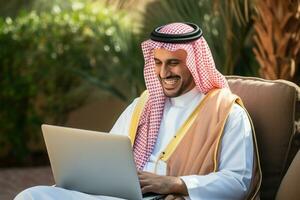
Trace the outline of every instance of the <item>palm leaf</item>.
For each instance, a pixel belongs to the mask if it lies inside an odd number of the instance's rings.
[[[300,12],[300,0],[295,1],[291,0],[282,1],[278,0],[274,1],[268,0],[266,1],[257,1],[256,6],[256,13],[253,18],[254,22],[254,28],[255,32],[254,41],[256,45],[253,50],[257,60],[258,60],[260,67],[260,74],[263,78],[270,79],[285,79],[293,81],[299,80],[299,75],[300,47],[300,22],[299,18]]]

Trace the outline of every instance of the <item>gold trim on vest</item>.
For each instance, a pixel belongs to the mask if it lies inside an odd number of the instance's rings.
[[[141,95],[135,108],[132,116],[131,123],[129,129],[129,137],[131,141],[132,147],[134,144],[134,143],[137,131],[139,120],[142,113],[144,107],[148,99],[149,95],[148,91],[146,89]]]

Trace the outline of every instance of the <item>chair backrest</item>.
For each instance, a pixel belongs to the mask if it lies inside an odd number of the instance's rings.
[[[256,135],[260,157],[262,172],[261,199],[274,199],[282,178],[296,153],[299,148],[299,129],[296,128],[295,124],[300,122],[300,87],[291,82],[282,80],[271,81],[253,77],[227,76],[227,78],[231,91],[241,97],[252,119],[256,133]]]

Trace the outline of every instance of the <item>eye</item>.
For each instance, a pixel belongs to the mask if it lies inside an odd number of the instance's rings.
[[[154,62],[155,60],[155,65],[161,65],[162,62],[158,60],[155,59]]]
[[[173,60],[169,62],[169,66],[175,66],[179,64],[180,62],[176,60]]]

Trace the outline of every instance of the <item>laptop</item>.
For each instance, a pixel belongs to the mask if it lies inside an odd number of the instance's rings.
[[[140,200],[161,199],[162,195],[151,195],[143,198],[139,183],[130,140],[127,136],[116,135],[101,132],[84,130],[50,125],[42,124],[42,130],[56,186],[68,189],[82,192],[93,195],[99,195],[115,197],[123,199]]]

